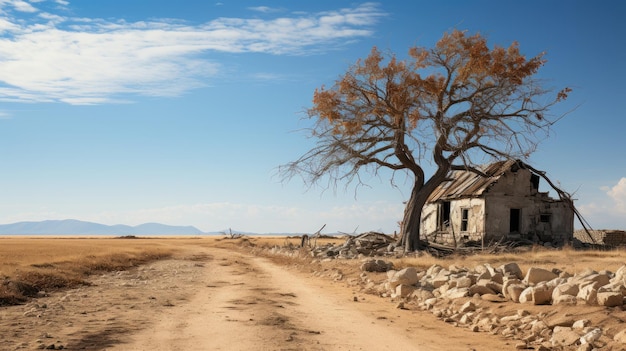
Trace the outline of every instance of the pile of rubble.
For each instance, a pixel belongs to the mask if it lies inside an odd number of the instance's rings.
[[[329,257],[349,259],[359,257],[359,255],[368,256],[381,256],[390,255],[394,250],[394,246],[395,240],[391,237],[385,234],[374,232],[369,232],[356,236],[348,236],[345,242],[341,245],[329,244],[313,248],[311,252],[312,256],[317,257]]]
[[[387,271],[387,280],[379,284],[369,281],[365,286],[365,291],[401,301],[400,308],[406,303],[414,303],[424,310],[428,310],[444,321],[476,331],[484,331],[518,340],[517,349],[547,349],[576,347],[580,350],[591,350],[597,340],[603,337],[603,344],[616,343],[620,349],[626,346],[626,329],[611,336],[603,335],[603,330],[591,325],[589,320],[577,320],[567,317],[550,318],[550,312],[545,312],[534,315],[522,308],[513,315],[498,317],[490,309],[493,303],[512,301],[516,303],[538,305],[575,305],[579,304],[623,308],[626,291],[626,265],[618,269],[615,273],[607,271],[596,272],[591,270],[574,275],[556,269],[551,271],[540,268],[530,268],[524,276],[517,263],[511,263],[495,268],[488,264],[479,265],[473,269],[455,266],[445,268],[436,264],[423,272],[411,267],[396,271],[391,263],[383,260],[366,259],[360,267],[364,272]]]

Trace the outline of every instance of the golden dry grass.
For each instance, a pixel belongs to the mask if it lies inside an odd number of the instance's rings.
[[[384,258],[394,262],[395,267],[402,268],[410,266],[425,269],[436,264],[446,267],[454,265],[470,268],[487,263],[495,267],[512,262],[516,262],[524,273],[531,267],[538,267],[548,269],[556,268],[573,274],[581,272],[587,269],[616,271],[620,267],[626,264],[626,248],[607,250],[576,250],[570,247],[566,247],[555,250],[538,246],[522,248],[513,251],[495,254],[476,252],[472,254],[455,254],[442,258],[436,257],[426,254],[419,257]],[[248,245],[266,248],[275,246],[296,248],[300,245],[301,237],[294,237],[266,236],[268,237],[244,237],[233,240],[222,240],[218,245],[228,247],[244,246]],[[342,237],[319,238],[316,245],[321,246],[328,244],[340,245],[344,243],[346,239]],[[292,261],[292,259],[285,259],[285,261]]]
[[[0,305],[21,302],[27,296],[39,290],[49,291],[85,284],[90,274],[123,270],[155,260],[168,257],[185,252],[185,248],[193,247],[209,247],[238,248],[247,247],[270,248],[276,246],[298,249],[301,237],[259,236],[233,239],[221,237],[168,237],[124,239],[120,238],[86,237],[81,238],[61,237],[56,238],[32,237],[0,237]],[[454,265],[470,268],[486,263],[496,267],[502,264],[512,262],[517,262],[525,273],[529,267],[555,268],[572,273],[577,273],[587,269],[614,271],[626,263],[625,249],[605,251],[579,251],[568,248],[557,250],[548,250],[541,247],[536,247],[513,253],[458,255],[452,255],[445,258],[437,258],[427,254],[412,258],[387,259],[393,261],[396,269],[410,266],[425,269],[435,264],[446,267]],[[304,250],[299,257],[274,256],[276,263],[288,265],[304,258],[311,258]],[[319,246],[329,244],[340,245],[345,242],[345,237],[319,238],[315,243]],[[358,266],[360,260],[352,260],[353,266]]]
[[[616,249],[603,251],[597,250],[575,250],[569,247],[556,250],[539,247],[534,247],[523,250],[494,254],[484,254],[479,252],[469,255],[454,254],[444,258],[439,258],[428,255],[414,258],[403,258],[394,260],[395,266],[400,268],[411,266],[425,269],[435,264],[445,267],[453,265],[471,268],[487,263],[495,267],[512,262],[517,263],[525,274],[528,269],[532,267],[544,268],[550,270],[554,268],[574,274],[589,269],[598,271],[607,270],[614,272],[620,267],[626,264],[626,249]]]
[[[97,273],[123,270],[155,260],[168,257],[175,253],[181,242],[176,245],[172,245],[165,239],[127,239],[105,238],[53,238],[31,237],[2,237],[0,243],[0,305],[21,302],[27,296],[34,295],[38,291],[47,291],[72,287],[86,283],[86,279],[89,275]]]

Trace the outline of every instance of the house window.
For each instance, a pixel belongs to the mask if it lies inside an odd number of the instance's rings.
[[[540,177],[539,176],[535,174],[531,174],[531,183],[532,189],[536,190],[540,189],[539,188]]]
[[[512,209],[514,208],[510,209],[510,232],[513,233],[519,233],[520,231],[521,210],[522,209]]]
[[[459,229],[463,232],[466,232],[468,229],[469,209],[461,209],[461,229]]]
[[[549,214],[541,214],[540,217],[540,222],[545,223],[549,223],[551,218],[551,215]]]
[[[439,209],[440,213],[439,214],[439,227],[440,229],[444,229],[449,226],[450,222],[450,202],[448,201],[443,201],[440,205]]]

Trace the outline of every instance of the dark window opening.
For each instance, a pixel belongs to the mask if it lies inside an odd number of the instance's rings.
[[[538,190],[539,188],[539,184],[540,178],[539,176],[535,174],[531,174],[531,184],[533,189]]]
[[[467,231],[468,229],[469,210],[467,209],[462,209],[461,212],[461,226],[460,230],[463,232]]]
[[[442,229],[449,226],[450,222],[450,202],[448,201],[443,201],[440,205],[439,227]]]
[[[510,232],[513,233],[520,232],[520,228],[521,210],[519,209],[510,209]]]
[[[550,222],[551,216],[550,214],[541,214],[540,217],[540,222],[547,223],[549,223]]]

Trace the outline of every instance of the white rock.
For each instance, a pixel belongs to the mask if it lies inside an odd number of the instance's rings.
[[[575,321],[572,327],[574,329],[582,329],[590,325],[591,321],[587,319],[583,319],[581,320]]]
[[[469,289],[467,288],[451,288],[445,292],[445,297],[449,298],[450,299],[455,299],[469,296]]]
[[[499,270],[505,275],[510,275],[515,277],[519,279],[522,279],[523,275],[521,270],[517,263],[509,263],[503,265],[499,267]]]
[[[501,273],[497,272],[496,274],[492,275],[491,280],[492,281],[499,284],[503,284],[504,280],[504,275]]]
[[[476,305],[471,301],[467,301],[467,302],[463,304],[459,310],[460,313],[465,313],[472,312],[476,310]]]
[[[558,275],[550,271],[541,268],[531,267],[528,271],[524,279],[524,282],[530,285],[535,285],[541,282],[547,282],[558,277]]]
[[[535,320],[537,321],[532,322],[531,326],[531,330],[534,335],[540,335],[543,331],[548,329],[549,328],[544,321],[540,320]]]
[[[516,302],[520,302],[520,296],[522,292],[526,289],[526,286],[522,284],[511,284],[513,285],[508,285],[506,289],[507,292],[505,296],[509,298],[511,301]],[[504,287],[503,290],[504,292]]]
[[[577,298],[584,301],[588,305],[596,305],[597,303],[597,290],[595,287],[595,283],[593,284],[589,284],[585,286],[581,287],[577,295]]]
[[[581,344],[592,344],[598,339],[599,339],[602,334],[602,330],[599,328],[595,328],[581,337],[579,339]]]
[[[619,268],[618,269],[615,273],[615,278],[621,278],[619,277],[626,278],[626,265],[624,265]]]
[[[552,338],[550,340],[553,346],[570,346],[574,344],[579,341],[580,337],[577,333],[573,331],[568,327],[564,327],[556,326],[553,330]]]
[[[429,309],[434,307],[438,301],[438,299],[434,297],[432,298],[427,299],[424,301],[424,305]]]
[[[412,285],[416,284],[419,280],[417,274],[417,270],[413,267],[407,267],[395,273],[391,279],[389,280],[391,289],[395,289],[397,286],[402,284],[407,285]]]
[[[595,273],[584,278],[584,281],[591,281],[599,283],[599,287],[609,284],[610,281],[610,277],[606,274]]]
[[[577,305],[577,298],[576,296],[566,295],[561,295],[556,298],[556,300],[553,296],[552,300],[552,304],[555,305],[568,305],[572,306]]]
[[[471,312],[469,313],[463,314],[461,318],[459,319],[459,323],[467,325],[468,324],[472,323],[473,317],[473,313]]]
[[[432,277],[434,276],[442,270],[444,268],[441,266],[436,264],[429,267],[429,268],[426,273],[427,275]]]
[[[479,285],[472,285],[469,289],[469,295],[472,296],[476,294],[481,295],[481,296],[485,294],[493,294],[497,293],[493,290],[485,286]]]
[[[550,304],[552,297],[553,292],[553,288],[547,285],[537,285],[532,290],[532,300],[535,305],[543,305]]]
[[[552,294],[552,299],[554,300],[558,300],[560,296],[565,295],[569,295],[575,297],[576,297],[579,291],[579,285],[575,283],[571,282],[573,283],[567,283],[561,284],[555,287]]]
[[[623,305],[623,296],[621,292],[598,292],[597,296],[598,304],[598,305],[608,307],[612,307],[619,306]]]
[[[533,293],[534,287],[528,287],[521,292],[518,299],[519,303],[532,303],[533,301]]]
[[[622,344],[626,344],[626,329],[625,329],[615,334],[615,335],[613,339],[615,341]]]
[[[457,289],[458,288],[468,288],[472,286],[473,285],[472,280],[470,277],[461,277],[456,279],[455,280]]]
[[[504,323],[509,323],[511,322],[520,320],[522,318],[520,315],[516,314],[515,315],[505,316],[500,319],[501,322]]]
[[[410,285],[401,284],[396,287],[395,291],[395,295],[398,297],[402,297],[403,298],[408,296],[413,293],[416,289],[414,286]]]
[[[431,279],[431,283],[434,288],[438,288],[448,283],[449,279],[450,272],[446,270],[442,269]]]

